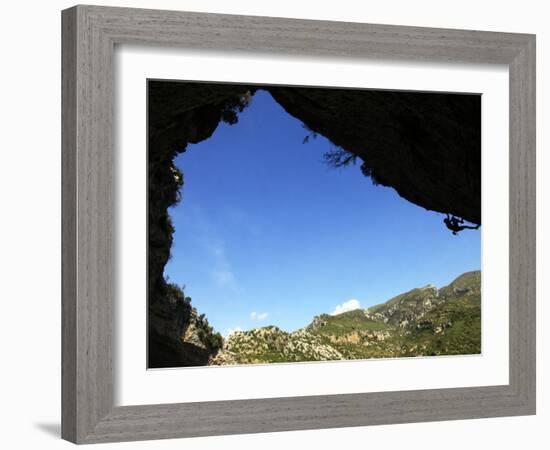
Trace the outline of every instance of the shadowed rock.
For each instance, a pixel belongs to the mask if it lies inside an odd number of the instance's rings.
[[[363,172],[368,173],[377,184],[392,187],[405,199],[426,209],[461,217],[475,224],[481,224],[481,97],[477,95],[465,95],[364,90],[271,87],[267,89],[281,106],[290,114],[302,121],[309,129],[326,137],[336,145],[357,156],[363,161]]]

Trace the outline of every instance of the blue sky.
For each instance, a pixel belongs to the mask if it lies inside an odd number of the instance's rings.
[[[332,146],[322,135],[303,144],[307,132],[299,121],[288,114],[265,91],[258,91],[235,125],[220,124],[211,138],[189,148],[175,160],[185,179],[180,203],[170,210],[175,227],[172,257],[164,270],[170,281],[186,286],[186,295],[191,296],[193,304],[222,335],[235,328],[246,329],[273,324],[289,331],[306,326],[315,315],[334,312],[337,306],[355,299],[364,308],[383,302],[404,291],[430,283],[443,286],[465,271],[480,269],[480,230],[465,230],[455,237],[443,224],[443,215],[423,209],[401,198],[393,189],[374,185],[360,171],[359,165],[336,169],[328,167],[323,161],[323,155]]]

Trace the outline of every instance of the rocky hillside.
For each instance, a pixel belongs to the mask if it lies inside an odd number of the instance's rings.
[[[343,359],[343,355],[330,345],[325,344],[321,338],[303,329],[290,333],[281,330],[273,325],[244,332],[234,332],[225,343],[223,348],[210,363],[216,365],[264,363],[269,362],[288,362],[313,361]]]
[[[481,271],[464,273],[447,286],[440,289],[430,285],[412,290],[366,310],[359,309],[336,315],[323,314],[315,317],[307,327],[290,333],[273,326],[232,333],[224,343],[222,348],[208,363],[214,365],[356,359],[393,357],[474,354],[481,353]]]
[[[222,336],[214,331],[203,314],[199,314],[196,308],[192,306],[190,297],[186,297],[182,289],[175,284],[166,284],[163,302],[149,302],[148,327],[148,368],[182,367],[187,366],[202,366],[207,364],[211,357],[217,353],[222,346],[223,340]]]

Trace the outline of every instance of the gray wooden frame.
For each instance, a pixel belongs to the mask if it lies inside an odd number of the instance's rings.
[[[535,39],[534,35],[319,21],[87,6],[76,6],[62,12],[62,175],[62,234],[62,437],[73,442],[82,443],[266,432],[395,423],[535,414]],[[510,377],[508,385],[480,387],[212,402],[114,407],[112,353],[114,299],[113,224],[114,211],[113,174],[113,51],[117,43],[135,43],[188,48],[352,58],[378,57],[415,60],[444,61],[508,65],[510,86],[510,335]]]

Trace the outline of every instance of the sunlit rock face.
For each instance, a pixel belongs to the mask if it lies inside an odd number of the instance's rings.
[[[475,94],[467,96],[359,90],[274,87],[201,83],[149,81],[148,97],[148,291],[150,304],[163,303],[167,286],[162,274],[170,255],[173,229],[167,210],[179,200],[179,191],[186,179],[173,164],[174,157],[186,150],[188,143],[197,143],[209,138],[222,120],[233,125],[238,121],[238,114],[258,88],[267,90],[287,112],[301,121],[313,132],[324,136],[337,146],[355,155],[363,170],[375,183],[392,187],[405,199],[424,208],[457,216],[477,224],[481,224],[481,98]],[[149,354],[159,347],[159,354],[170,354],[170,365],[187,365],[186,352],[196,364],[192,349],[184,351],[180,337],[174,336],[174,342],[164,343],[169,334],[150,333]],[[155,314],[151,314],[151,329],[155,329]]]
[[[401,294],[381,304],[366,309],[356,309],[337,314],[323,314],[316,316],[308,326],[292,332],[284,331],[274,326],[270,326],[232,333],[225,341],[219,352],[209,360],[208,365],[257,364],[306,361],[350,360],[357,359],[477,354],[481,354],[481,271],[463,273],[447,286],[439,289],[432,285],[417,288]]]

